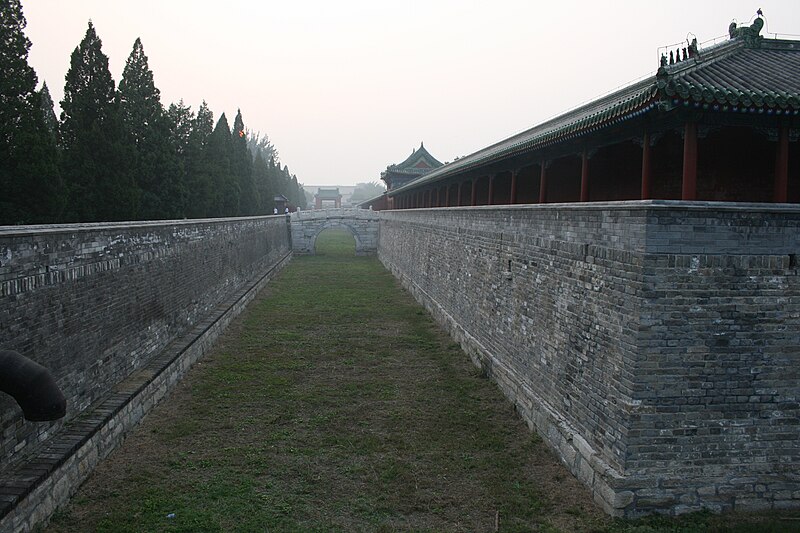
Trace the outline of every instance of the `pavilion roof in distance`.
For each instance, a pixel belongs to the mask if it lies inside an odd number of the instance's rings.
[[[424,143],[421,142],[420,147],[412,152],[410,156],[400,163],[389,165],[382,176],[389,172],[394,173],[417,175],[422,175],[444,165],[431,155],[424,146]]]

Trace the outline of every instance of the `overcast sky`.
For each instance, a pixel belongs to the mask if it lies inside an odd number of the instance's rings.
[[[784,36],[800,33],[800,4],[797,0],[665,2],[635,1],[430,0],[415,2],[396,0],[282,1],[242,0],[22,0],[31,47],[29,59],[41,82],[45,80],[58,107],[71,53],[84,36],[89,18],[94,23],[117,84],[135,39],[141,38],[165,106],[182,99],[195,110],[205,98],[217,119],[224,111],[230,123],[240,107],[247,127],[267,134],[280,152],[280,159],[306,185],[344,185],[377,180],[387,165],[402,161],[421,143],[442,162],[466,155],[646,75],[654,75],[661,46],[682,44],[691,33],[702,43],[726,35],[729,22],[749,23],[758,8],[764,11],[767,32]]]

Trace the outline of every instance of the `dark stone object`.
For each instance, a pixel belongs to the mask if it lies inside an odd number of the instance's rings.
[[[66,416],[66,399],[48,369],[17,352],[5,350],[0,352],[0,390],[12,396],[20,406],[26,420],[38,422],[56,420]]]

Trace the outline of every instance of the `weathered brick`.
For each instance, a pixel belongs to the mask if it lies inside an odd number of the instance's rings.
[[[788,483],[787,490],[800,490],[797,474],[777,467],[800,463],[795,433],[800,422],[800,368],[795,363],[800,327],[800,281],[787,256],[799,249],[800,208],[761,205],[650,201],[619,204],[586,204],[401,210],[381,213],[379,257],[421,303],[452,333],[479,366],[491,368],[491,376],[514,402],[531,406],[521,412],[582,480],[592,480],[577,456],[592,457],[597,469],[592,488],[598,496],[604,489],[596,484],[603,465],[643,487],[669,485],[669,493],[642,494],[624,511],[631,516],[649,510],[680,512],[700,505],[721,511],[736,503],[751,508],[770,497],[764,484]],[[563,432],[581,436],[565,442]],[[611,498],[599,496],[609,512]]]

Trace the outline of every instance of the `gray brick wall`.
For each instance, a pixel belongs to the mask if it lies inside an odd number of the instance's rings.
[[[597,502],[612,514],[630,516],[653,511],[679,513],[706,507],[714,510],[800,507],[800,446],[798,433],[800,382],[794,361],[800,354],[800,315],[796,260],[800,209],[761,205],[649,202],[435,209],[382,212],[379,257],[467,350],[471,357],[491,375],[527,421],[541,433],[575,475],[591,488]]]
[[[0,469],[26,456],[26,451],[49,437],[154,356],[176,338],[189,331],[227,297],[290,252],[285,216],[187,221],[16,227],[0,229],[0,348],[15,350],[49,368],[67,397],[69,413],[64,420],[48,424],[24,422],[17,404],[7,395],[0,395]]]

